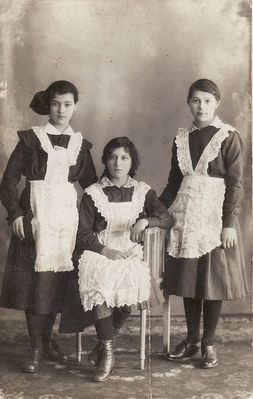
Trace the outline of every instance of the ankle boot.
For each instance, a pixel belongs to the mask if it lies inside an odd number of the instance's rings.
[[[61,351],[57,343],[52,339],[47,337],[43,337],[42,335],[42,341],[44,353],[44,358],[53,362],[67,362],[68,358],[68,357],[65,353],[61,352]]]
[[[114,358],[112,344],[112,340],[109,340],[105,341],[101,341],[102,348],[102,352],[101,361],[99,366],[96,370],[93,375],[93,380],[97,382],[102,382],[108,379],[109,377],[112,373],[114,366]]]
[[[219,362],[218,363],[217,353],[215,348],[214,345],[209,345],[204,341],[206,340],[202,339],[201,346],[202,359],[201,362],[201,367],[206,369],[209,368],[213,368],[217,366],[218,366]]]
[[[24,365],[23,370],[23,371],[29,373],[35,373],[38,371],[40,363],[41,357],[41,349],[39,348],[34,348],[31,353],[31,357],[29,360],[28,359]]]
[[[99,341],[93,349],[88,355],[87,359],[89,364],[94,367],[98,367],[101,361],[102,357],[102,351],[103,347],[101,341]],[[117,328],[113,327],[113,343],[115,343],[115,341],[119,333],[120,329],[121,328]]]
[[[87,358],[88,362],[91,366],[97,367],[99,364],[101,360],[102,356],[102,350],[103,348],[102,341],[99,341],[90,353],[89,353]]]

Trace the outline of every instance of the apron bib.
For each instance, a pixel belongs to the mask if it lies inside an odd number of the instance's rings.
[[[127,252],[129,258],[118,260],[111,260],[100,254],[86,250],[81,257],[79,263],[79,288],[81,301],[85,311],[90,310],[96,305],[106,302],[107,306],[120,306],[137,304],[148,300],[150,296],[150,274],[148,265],[143,262],[143,250],[141,244],[135,243],[130,240],[130,231],[131,227],[136,221],[143,208],[145,201],[145,196],[150,187],[144,183],[136,183],[134,193],[131,202],[117,203],[113,202],[109,202],[101,187],[100,183],[93,184],[85,190],[92,198],[98,211],[105,219],[107,223],[106,229],[98,233],[98,238],[101,243],[109,248],[115,249]]]
[[[82,135],[77,133],[71,135],[68,148],[55,146],[53,147],[43,127],[32,128],[41,143],[42,147],[48,154],[47,171],[44,180],[34,181],[30,181],[31,192],[30,197],[31,207],[34,217],[32,220],[32,227],[36,250],[35,271],[39,272],[50,271],[56,272],[73,270],[72,255],[74,248],[78,223],[77,194],[73,184],[68,182],[69,166],[75,163],[81,147],[82,141]]]
[[[193,171],[189,145],[189,130],[185,129],[179,129],[176,139],[177,150],[177,154],[180,170],[184,176],[175,200],[169,210],[174,220],[174,224],[171,230],[167,248],[168,254],[175,258],[198,258],[213,250],[216,247],[221,246],[222,217],[222,213],[225,191],[225,186],[224,179],[211,177],[207,173],[209,162],[216,158],[221,147],[222,141],[229,135],[228,131],[232,129],[229,125],[221,124],[221,128],[217,132],[210,141],[204,150],[194,170]]]

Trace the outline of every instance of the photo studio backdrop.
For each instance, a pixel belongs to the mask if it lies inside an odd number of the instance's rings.
[[[248,274],[251,283],[251,124],[250,100],[251,96],[250,81],[250,1],[213,0],[208,2],[204,0],[81,0],[9,0],[1,2],[0,27],[1,33],[0,90],[1,116],[0,139],[0,179],[5,168],[9,156],[17,142],[17,131],[46,122],[46,118],[33,113],[28,106],[35,92],[44,89],[54,80],[66,79],[76,84],[80,92],[78,111],[73,118],[72,127],[93,143],[92,155],[99,175],[102,170],[100,158],[105,142],[116,136],[127,136],[134,141],[140,153],[141,165],[136,179],[145,181],[160,193],[166,184],[170,167],[171,149],[178,127],[186,127],[192,121],[186,101],[188,88],[194,80],[205,77],[214,80],[220,88],[222,100],[218,115],[239,130],[244,144],[244,176],[245,196],[241,216],[243,238]],[[0,207],[0,283],[2,278],[11,228],[7,226],[5,209]],[[242,302],[225,303],[223,313],[251,313],[251,297]],[[181,299],[177,299],[172,308],[173,314],[182,314]]]

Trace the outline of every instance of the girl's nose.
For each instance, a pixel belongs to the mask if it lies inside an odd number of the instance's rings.
[[[64,105],[62,104],[60,104],[58,110],[59,113],[62,113],[64,110]]]

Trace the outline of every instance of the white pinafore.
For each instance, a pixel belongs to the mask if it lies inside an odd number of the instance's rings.
[[[47,125],[32,128],[40,142],[43,149],[48,155],[46,174],[44,180],[30,181],[30,199],[31,207],[34,217],[32,220],[32,229],[35,242],[36,251],[35,270],[37,272],[51,271],[56,272],[73,270],[72,255],[74,248],[78,223],[77,194],[74,185],[68,181],[69,167],[75,164],[82,145],[82,135],[74,132],[69,126],[64,133],[70,135],[69,143],[67,148],[52,145],[47,134]]]
[[[191,129],[179,129],[176,139],[178,163],[181,171],[184,176],[180,188],[174,201],[168,212],[173,216],[174,224],[171,230],[167,248],[168,254],[175,258],[199,258],[217,247],[221,245],[222,219],[222,213],[225,191],[225,186],[224,179],[220,178],[210,177],[207,172],[208,168],[208,163],[216,158],[221,147],[221,143],[229,135],[229,131],[234,131],[235,129],[228,125],[221,122],[216,116],[215,121],[220,128],[210,141],[204,150],[194,170],[193,171],[189,145],[189,136]]]
[[[141,244],[135,243],[130,240],[130,231],[131,227],[136,221],[139,215],[143,210],[146,194],[150,188],[146,183],[136,181],[131,179],[134,185],[134,190],[132,201],[120,203],[114,202],[109,202],[102,189],[104,180],[102,179],[99,183],[95,183],[84,191],[91,196],[98,210],[105,219],[107,223],[107,228],[98,234],[99,242],[109,248],[126,252],[128,255],[128,259],[116,260],[111,260],[100,254],[89,251],[84,251],[79,262],[79,288],[81,301],[85,311],[90,310],[96,305],[100,305],[106,302],[107,306],[111,307],[137,304],[148,300],[150,296],[150,274],[148,265],[143,262],[143,252]]]

